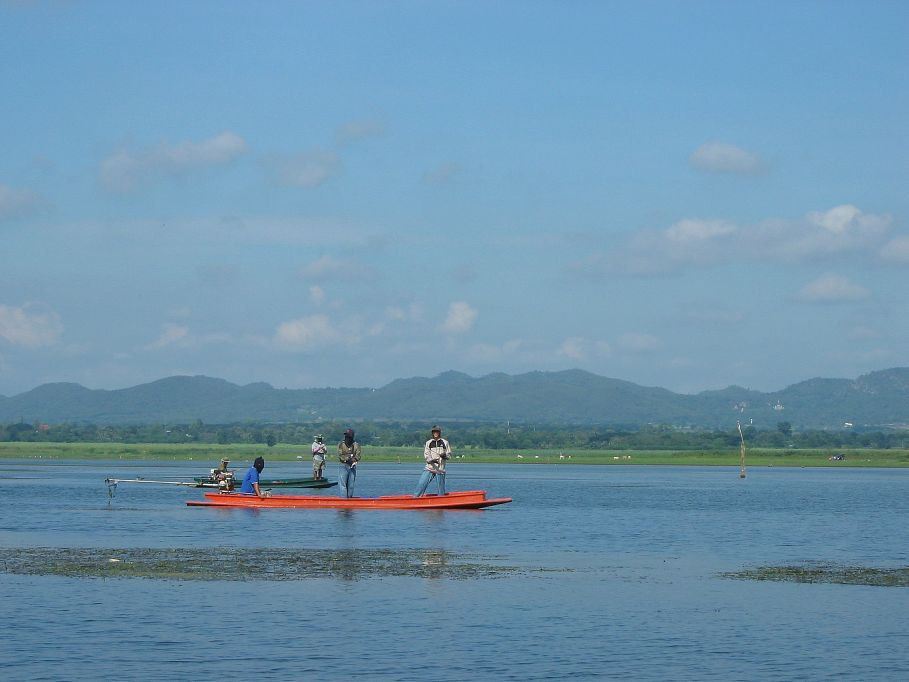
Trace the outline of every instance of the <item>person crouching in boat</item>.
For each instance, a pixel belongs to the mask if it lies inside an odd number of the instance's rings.
[[[338,454],[341,465],[339,477],[339,485],[342,497],[351,498],[354,496],[354,486],[356,478],[356,466],[361,457],[361,449],[359,444],[354,437],[355,435],[352,429],[348,428],[344,433],[344,439],[338,444]]]
[[[264,497],[268,496],[264,492],[260,490],[259,481],[259,476],[264,468],[265,464],[263,457],[257,457],[252,465],[246,473],[239,491],[241,493],[250,494],[254,493],[257,497]]]
[[[431,432],[431,439],[426,442],[424,448],[424,457],[426,464],[418,485],[415,497],[420,497],[424,495],[429,484],[433,478],[438,478],[438,495],[446,495],[445,482],[445,463],[451,456],[451,450],[448,440],[441,438],[441,427],[433,426]]]
[[[317,480],[323,480],[323,471],[327,447],[323,442],[323,435],[316,435],[312,446],[313,468],[313,478]]]

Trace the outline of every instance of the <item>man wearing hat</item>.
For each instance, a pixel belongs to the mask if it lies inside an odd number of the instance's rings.
[[[344,439],[339,443],[338,450],[338,454],[341,465],[339,480],[339,485],[342,497],[350,498],[354,496],[354,486],[357,472],[356,468],[357,464],[361,457],[361,449],[359,444],[355,439],[355,435],[353,429],[348,428],[344,433]]]
[[[431,437],[424,446],[424,457],[426,464],[420,479],[415,497],[420,497],[424,495],[429,484],[433,478],[438,478],[438,495],[446,495],[445,482],[445,463],[451,456],[451,449],[447,440],[441,437],[441,428],[436,424],[431,431]]]
[[[317,480],[323,480],[323,471],[327,447],[323,441],[323,436],[320,434],[315,436],[312,446],[313,468],[313,478]]]

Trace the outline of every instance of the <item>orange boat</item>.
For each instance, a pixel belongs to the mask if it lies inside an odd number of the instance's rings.
[[[463,491],[449,493],[443,496],[431,495],[416,498],[410,495],[401,495],[370,498],[345,498],[333,496],[285,495],[273,495],[269,497],[261,498],[251,494],[212,492],[205,493],[205,501],[187,501],[187,506],[222,507],[311,509],[316,508],[349,509],[478,509],[512,502],[512,498],[487,498],[485,491]]]

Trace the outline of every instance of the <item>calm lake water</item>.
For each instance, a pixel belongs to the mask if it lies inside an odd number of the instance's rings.
[[[47,547],[133,548],[224,547],[327,549],[418,549],[480,556],[521,570],[494,578],[460,579],[406,577],[318,578],[283,582],[73,578],[0,574],[0,679],[273,679],[520,680],[553,679],[718,680],[804,679],[909,680],[909,588],[763,582],[722,579],[717,573],[751,567],[818,561],[882,567],[909,566],[909,470],[759,468],[740,481],[737,468],[452,464],[448,489],[486,489],[491,496],[513,496],[514,503],[478,512],[291,510],[223,510],[185,507],[186,499],[201,499],[200,489],[123,484],[109,501],[105,476],[187,479],[215,463],[50,462],[6,460],[0,478],[0,548]],[[356,490],[362,496],[411,492],[420,474],[419,466],[363,463]],[[308,475],[308,461],[268,465],[263,476]]]

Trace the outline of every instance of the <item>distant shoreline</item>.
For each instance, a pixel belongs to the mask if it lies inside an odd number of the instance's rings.
[[[0,460],[21,459],[40,461],[71,461],[75,460],[106,461],[116,460],[142,462],[197,461],[202,471],[215,467],[222,458],[230,459],[232,469],[247,466],[259,455],[271,462],[300,462],[308,467],[312,454],[308,445],[277,445],[271,448],[261,444],[153,444],[1,442],[0,447]],[[739,449],[721,451],[637,450],[504,450],[458,449],[455,442],[452,466],[462,463],[610,465],[647,465],[740,466]],[[909,449],[861,449],[826,448],[801,450],[787,449],[757,449],[746,452],[746,467],[823,467],[902,468],[909,467]],[[422,449],[418,447],[363,446],[363,462],[415,464],[422,462]]]

